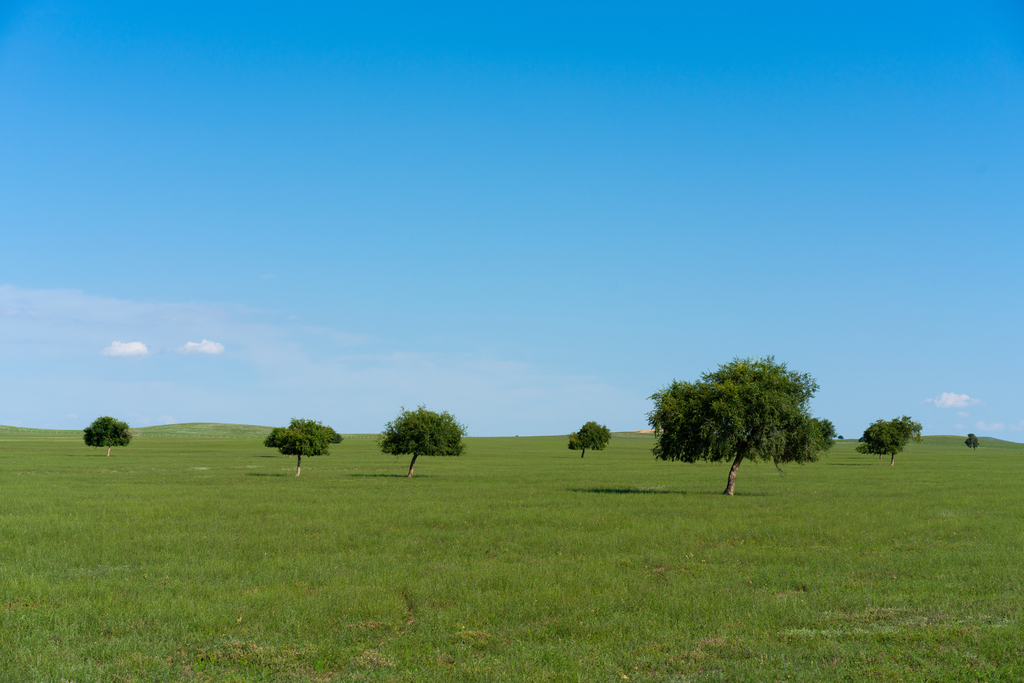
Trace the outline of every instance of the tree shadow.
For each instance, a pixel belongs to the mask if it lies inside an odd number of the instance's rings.
[[[659,494],[686,495],[686,491],[673,491],[657,489],[647,489],[627,487],[628,488],[596,487],[594,488],[570,488],[569,491],[576,492],[606,494]]]
[[[388,473],[382,474],[370,474],[354,473],[347,475],[351,477],[372,478],[410,478],[405,474],[392,474]],[[430,475],[414,475],[413,479],[430,478]]]
[[[834,466],[871,466],[872,463],[830,463]]]
[[[259,458],[280,458],[283,456],[277,455],[258,455],[252,457]]]
[[[253,477],[281,477],[294,476],[293,474],[285,473],[259,473],[251,472],[246,474],[246,476]]]
[[[774,497],[775,494],[760,492],[753,492],[735,491],[732,497]],[[728,497],[720,490],[715,491],[698,491],[694,492],[694,495],[704,495],[709,496]]]

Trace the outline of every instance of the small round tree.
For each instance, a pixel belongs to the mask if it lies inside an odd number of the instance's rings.
[[[886,421],[878,419],[865,430],[856,449],[859,453],[872,454],[877,454],[880,458],[887,453],[891,456],[890,465],[894,465],[896,454],[902,451],[911,439],[920,443],[922,426],[907,416]]]
[[[120,421],[108,416],[98,417],[89,427],[84,430],[84,441],[87,446],[96,447],[107,447],[106,456],[110,456],[111,447],[116,446],[122,447],[130,444],[133,434],[127,423]]]
[[[415,462],[419,456],[461,456],[465,447],[462,441],[467,429],[462,425],[448,412],[437,413],[420,406],[414,411],[408,411],[403,407],[397,417],[392,421],[387,423],[384,430],[378,437],[378,445],[382,453],[396,455],[412,455],[407,477],[413,476]]]
[[[301,474],[301,457],[306,456],[328,455],[331,443],[340,443],[342,438],[335,430],[317,421],[302,419],[292,419],[288,428],[274,428],[264,441],[264,446],[277,448],[284,455],[297,455],[297,469],[295,477]]]
[[[697,382],[675,382],[650,397],[656,405],[647,418],[657,437],[653,451],[657,459],[691,463],[701,460],[713,462],[733,460],[724,494],[733,495],[737,470],[744,459],[772,461],[776,464],[814,462],[833,445],[835,430],[830,420],[813,418],[808,404],[819,387],[809,374],[793,372],[770,356],[766,358],[735,359],[713,372],[705,372]]]
[[[593,421],[589,421],[581,427],[579,431],[569,434],[568,449],[573,450],[581,450],[581,458],[583,458],[588,448],[597,451],[603,450],[607,445],[612,434],[608,428]]]
[[[979,440],[977,436],[973,433],[969,433],[967,438],[965,441],[966,446],[975,450],[979,447]]]

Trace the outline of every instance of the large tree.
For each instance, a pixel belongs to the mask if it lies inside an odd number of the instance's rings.
[[[384,430],[378,437],[378,444],[382,453],[397,455],[412,455],[407,477],[412,477],[416,460],[421,456],[461,456],[465,447],[462,441],[467,429],[462,425],[448,412],[437,413],[420,406],[414,411],[408,411],[403,407],[397,417],[392,421],[387,423]]]
[[[856,449],[859,453],[876,454],[880,457],[887,454],[891,456],[890,465],[894,465],[896,454],[902,451],[911,439],[920,443],[922,426],[907,416],[887,421],[880,419],[871,424],[864,432]]]
[[[737,470],[743,460],[769,460],[777,464],[814,462],[831,447],[836,434],[831,421],[812,417],[808,403],[819,387],[810,375],[797,373],[771,357],[737,359],[703,374],[698,382],[675,382],[650,397],[656,405],[647,417],[657,439],[653,451],[657,459],[684,462],[733,460],[724,495],[733,495]]]
[[[965,441],[965,445],[970,448],[976,450],[980,444],[977,436],[973,433],[969,433],[967,438]]]
[[[328,455],[331,443],[341,443],[342,437],[334,430],[318,421],[302,419],[292,419],[289,426],[274,428],[264,441],[264,446],[276,448],[283,454],[297,456],[297,469],[295,477],[301,474],[301,457],[306,456]]]
[[[593,421],[589,421],[581,427],[579,431],[569,434],[568,439],[568,448],[571,450],[581,450],[581,458],[583,458],[587,449],[599,451],[604,449],[607,445],[611,437],[611,433],[608,428]]]
[[[98,417],[89,427],[84,430],[84,441],[87,446],[96,447],[107,447],[106,456],[110,456],[111,447],[116,446],[122,447],[128,445],[134,435],[128,424],[108,416]]]

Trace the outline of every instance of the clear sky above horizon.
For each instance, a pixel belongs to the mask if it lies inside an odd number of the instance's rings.
[[[969,432],[1024,442],[1024,269],[1024,6],[1014,2],[794,4],[485,4],[104,3],[16,2],[0,5],[0,424],[77,429],[107,413],[136,425],[198,421],[285,424],[291,416],[319,419],[344,432],[376,432],[403,406],[450,410],[476,435],[565,434],[594,419],[617,431],[645,428],[650,394],[675,379],[692,380],[737,356],[772,355],[821,384],[812,407],[850,438],[876,419],[912,415],[932,434]]]

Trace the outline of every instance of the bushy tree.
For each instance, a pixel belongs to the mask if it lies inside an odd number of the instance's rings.
[[[340,444],[343,440],[343,436],[330,427],[328,426],[324,428],[328,431],[328,434],[330,443],[335,444]]]
[[[407,477],[413,476],[415,462],[419,456],[461,456],[465,447],[462,441],[467,429],[462,425],[448,412],[435,413],[420,405],[415,411],[408,411],[403,407],[397,417],[392,421],[387,423],[384,430],[378,437],[378,445],[383,454],[404,455],[412,455]]]
[[[880,419],[871,424],[864,432],[856,449],[859,453],[872,454],[877,454],[880,458],[887,453],[891,456],[890,465],[894,465],[896,454],[902,451],[911,439],[920,443],[922,426],[907,416],[887,421]]]
[[[111,447],[116,446],[122,447],[128,445],[134,435],[128,424],[108,416],[102,416],[93,421],[91,425],[84,430],[84,441],[87,446],[96,447],[107,447],[106,456],[110,456]]]
[[[571,450],[581,450],[581,458],[583,458],[587,449],[599,451],[604,449],[607,445],[611,437],[611,433],[608,428],[593,421],[589,421],[581,427],[579,431],[569,434],[568,447]]]
[[[301,457],[306,456],[328,455],[331,443],[340,443],[342,439],[332,428],[317,421],[302,419],[292,419],[289,426],[274,428],[264,441],[264,446],[276,448],[284,455],[297,455],[297,469],[295,477],[301,474]]]
[[[786,365],[770,357],[735,359],[713,372],[705,372],[697,382],[675,382],[651,396],[656,406],[648,415],[648,421],[655,433],[656,441],[653,452],[658,459],[684,462],[733,460],[724,494],[733,495],[737,470],[744,459],[772,461],[776,464],[814,462],[832,446],[836,433],[831,421],[812,417],[808,403],[819,387],[810,375],[788,370]]]
[[[967,438],[965,441],[965,445],[970,448],[976,450],[980,444],[977,436],[973,433],[969,433]]]

